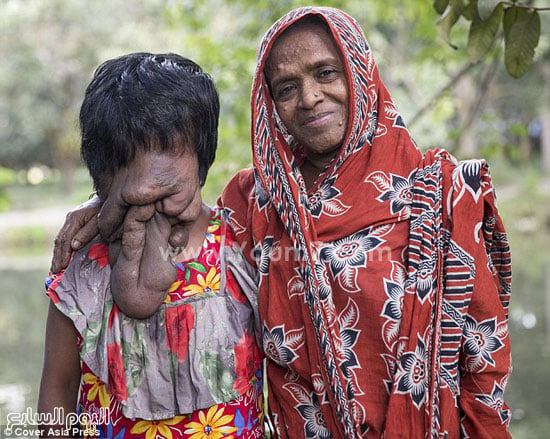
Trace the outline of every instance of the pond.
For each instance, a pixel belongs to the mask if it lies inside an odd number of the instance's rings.
[[[537,240],[527,246],[523,236],[519,235],[511,240],[513,251],[517,246],[518,252],[514,254],[514,285],[510,312],[514,370],[506,394],[506,399],[513,412],[511,427],[514,438],[546,438],[550,429],[550,248],[536,248]],[[48,267],[48,254],[31,259],[30,264],[20,263],[14,268],[3,267],[0,271],[2,282],[2,299],[0,303],[0,413],[0,425],[5,424],[5,413],[20,412],[36,407],[43,355],[43,339],[48,301],[43,292],[43,279]]]

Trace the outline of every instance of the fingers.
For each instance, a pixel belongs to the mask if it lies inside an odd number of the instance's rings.
[[[52,273],[57,273],[63,269],[66,268],[69,262],[72,251],[70,243],[70,240],[67,236],[67,232],[62,228],[54,240],[54,246],[52,260],[50,269]]]
[[[73,210],[66,215],[65,222],[55,238],[51,267],[52,273],[57,273],[67,267],[73,251],[77,250],[86,244],[97,234],[97,229],[94,234],[94,226],[100,206],[99,200],[95,198]],[[80,235],[79,232],[82,228],[86,228],[86,232]],[[79,239],[75,241],[77,235]],[[92,222],[89,226],[90,221]]]
[[[84,245],[81,243],[87,243],[93,239],[99,232],[98,225],[98,217],[99,216],[95,215],[76,233],[71,241],[71,248],[75,251],[81,248]]]
[[[98,227],[102,238],[110,242],[120,237],[120,230],[123,224],[125,216],[129,206],[122,198],[121,192],[127,177],[127,170],[124,168],[111,177],[109,188],[99,215],[98,222]]]
[[[117,233],[122,226],[129,206],[125,204],[118,198],[113,196],[114,197],[108,197],[101,210],[98,217],[98,227],[102,238],[110,242],[117,238]]]
[[[127,260],[134,261],[141,259],[146,241],[147,223],[153,216],[155,212],[154,205],[150,204],[145,206],[131,206],[128,211],[124,220],[122,240],[122,253]]]

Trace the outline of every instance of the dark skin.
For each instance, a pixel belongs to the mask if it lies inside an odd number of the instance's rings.
[[[145,318],[155,313],[166,297],[168,288],[176,280],[177,270],[173,264],[195,256],[200,250],[208,225],[211,210],[201,202],[197,157],[194,153],[185,151],[180,154],[152,152],[138,152],[130,165],[102,182],[100,193],[105,199],[100,220],[102,231],[110,240],[109,257],[111,268],[111,291],[116,302],[121,311],[134,318]],[[54,413],[55,407],[62,407],[66,414],[75,412],[81,375],[77,332],[71,320],[50,303],[46,331],[45,355],[38,406],[39,413]],[[177,242],[184,245],[176,251],[172,247],[174,258],[165,257],[170,248],[169,239],[174,228]],[[45,435],[49,427],[61,428],[67,426],[42,426]]]
[[[177,270],[168,258],[163,258],[159,248],[168,248],[168,240],[171,227],[167,217],[155,211],[153,204],[143,206],[130,206],[124,221],[122,239],[114,241],[109,247],[109,260],[111,267],[111,290],[118,307],[122,312],[135,318],[146,318],[155,313],[165,298],[169,287],[176,280]]]
[[[266,65],[265,72],[277,111],[288,131],[305,148],[307,157],[301,167],[302,173],[307,189],[313,189],[318,177],[338,154],[347,133],[349,108],[349,89],[341,56],[334,40],[320,23],[300,23],[292,26],[279,37],[273,46]],[[95,219],[101,208],[95,200],[84,208],[78,208],[69,214],[56,239],[51,269],[55,272],[68,265],[72,252],[79,249],[97,233],[97,223]],[[169,193],[174,189],[167,185],[154,193],[150,190],[144,190],[143,201],[161,197],[163,193]],[[121,213],[110,213],[111,209],[105,206],[100,215],[112,215],[116,218],[112,223],[120,223]]]
[[[209,218],[209,209],[202,205],[198,173],[198,162],[195,154],[184,147],[181,153],[162,152],[138,150],[132,162],[125,168],[118,171],[114,177],[105,181],[106,188],[100,187],[100,194],[107,194],[99,216],[99,229],[102,237],[110,243],[109,256],[111,268],[111,290],[115,301],[123,313],[134,318],[146,318],[155,313],[165,298],[169,287],[176,279],[177,271],[174,264],[195,255],[202,245]]]
[[[122,312],[131,317],[140,319],[149,317],[156,312],[166,297],[168,289],[176,279],[177,271],[173,264],[195,256],[203,242],[196,237],[200,236],[203,240],[208,223],[209,211],[207,207],[202,207],[197,220],[192,225],[186,226],[186,231],[191,237],[188,241],[188,246],[175,257],[171,259],[170,255],[177,251],[168,244],[171,230],[170,219],[154,209],[154,203],[143,206],[131,206],[128,210],[123,222],[123,235],[121,240],[114,241],[109,247],[109,259],[111,267],[111,290],[115,301]]]
[[[156,312],[166,297],[167,291],[176,278],[177,270],[173,264],[197,255],[201,247],[209,220],[209,209],[202,204],[198,174],[198,162],[194,153],[185,149],[181,154],[138,151],[132,163],[121,172],[117,173],[110,183],[107,198],[100,213],[99,224],[101,235],[110,242],[109,257],[111,268],[111,290],[115,301],[123,313],[134,318],[147,318]]]
[[[71,320],[61,313],[54,304],[50,303],[47,320],[43,369],[38,402],[38,412],[43,413],[49,413],[53,414],[56,407],[63,408],[65,414],[75,413],[81,374],[79,352],[77,342],[77,332]],[[70,427],[63,425],[43,425],[39,427],[44,432],[42,437],[53,437],[46,434],[50,428],[56,429]]]
[[[306,150],[307,157],[301,168],[307,189],[311,189],[320,173],[331,163],[338,153],[346,134],[348,121],[348,86],[345,74],[345,70],[340,53],[333,39],[322,25],[313,23],[292,26],[278,38],[271,51],[267,60],[265,73],[268,80],[277,111],[288,131]]]

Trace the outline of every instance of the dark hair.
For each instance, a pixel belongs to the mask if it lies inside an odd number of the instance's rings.
[[[200,186],[204,184],[209,169],[215,158],[219,110],[219,98],[212,79],[199,65],[190,60],[175,54],[132,53],[105,62],[99,66],[86,90],[80,113],[81,143],[81,155],[87,166],[97,191],[101,180],[132,161],[138,148],[144,150],[175,151],[182,145],[193,148],[198,157]]]

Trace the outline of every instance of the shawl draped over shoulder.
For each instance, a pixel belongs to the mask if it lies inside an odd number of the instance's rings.
[[[481,160],[458,162],[443,149],[420,154],[380,76],[369,45],[356,21],[338,9],[305,7],[291,11],[271,27],[260,44],[251,96],[253,168],[239,172],[228,184],[219,202],[227,211],[241,248],[259,272],[259,305],[267,364],[270,416],[280,437],[332,438],[377,437],[508,437],[509,409],[503,401],[503,392],[511,370],[508,316],[511,279],[511,261],[506,235],[495,205],[495,194],[486,163]],[[299,168],[304,151],[287,132],[276,112],[263,71],[272,43],[290,25],[312,13],[326,22],[343,57],[349,89],[349,116],[347,134],[338,156],[307,191]]]

